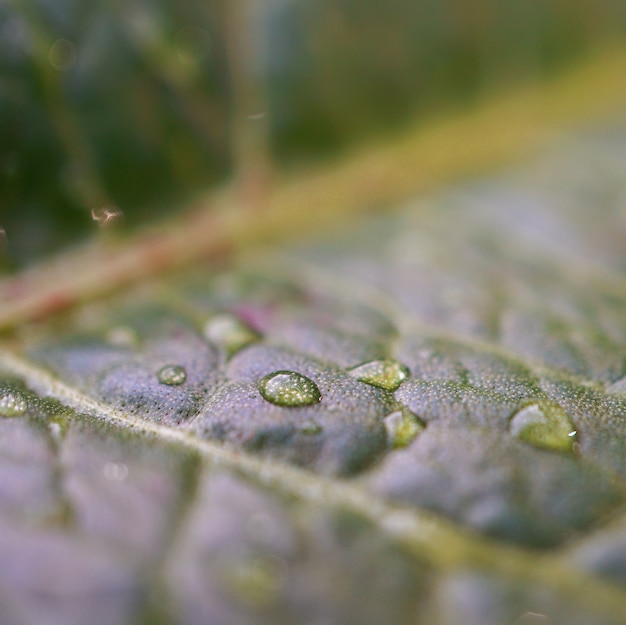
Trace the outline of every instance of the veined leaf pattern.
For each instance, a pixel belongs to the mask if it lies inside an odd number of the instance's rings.
[[[0,601],[3,625],[50,623],[244,623],[377,624],[382,622],[488,625],[531,622],[620,624],[625,615],[626,533],[622,511],[626,495],[626,295],[624,277],[626,137],[617,121],[609,134],[600,131],[563,142],[535,163],[513,173],[487,177],[420,199],[304,246],[301,242],[241,258],[240,265],[220,271],[200,266],[135,287],[42,324],[25,326],[1,350],[0,418]],[[416,424],[401,445],[393,444],[398,427]],[[278,391],[262,389],[268,379],[278,380]]]

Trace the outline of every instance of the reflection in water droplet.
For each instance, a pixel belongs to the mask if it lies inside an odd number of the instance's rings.
[[[322,428],[319,424],[314,421],[308,420],[301,424],[300,428],[300,432],[306,435],[316,435],[322,432]]]
[[[203,330],[204,336],[214,344],[224,349],[229,357],[244,347],[259,340],[259,335],[240,319],[233,315],[225,313],[216,315],[209,319],[205,324]]]
[[[28,407],[27,401],[24,398],[19,392],[7,389],[2,389],[0,392],[0,416],[9,418],[22,415],[27,411]]]
[[[288,578],[288,568],[286,562],[280,558],[271,555],[254,558],[230,569],[224,569],[226,581],[231,591],[241,600],[249,604],[259,606],[266,606],[276,601],[280,590],[285,586]]]
[[[376,360],[361,364],[349,370],[349,374],[366,383],[391,391],[396,391],[409,375],[409,371],[407,367],[393,360]]]
[[[74,65],[77,59],[77,51],[74,43],[66,39],[61,38],[61,39],[56,40],[49,50],[48,59],[53,68],[59,71],[67,71]]]
[[[316,384],[310,379],[298,373],[290,371],[277,371],[263,378],[260,383],[259,388],[262,396],[268,401],[277,405],[282,406],[294,407],[311,405],[321,401],[321,394]]]
[[[510,424],[510,431],[513,436],[520,440],[535,446],[558,451],[572,452],[577,438],[577,432],[568,415],[558,404],[547,402],[541,402],[528,405],[512,416]]]
[[[394,448],[401,448],[406,446],[420,433],[424,430],[425,426],[423,422],[415,415],[407,409],[403,409],[392,413],[385,417],[384,421],[389,445]]]
[[[177,386],[183,384],[187,378],[186,370],[182,366],[172,365],[168,365],[159,370],[157,376],[160,383],[171,386]]]

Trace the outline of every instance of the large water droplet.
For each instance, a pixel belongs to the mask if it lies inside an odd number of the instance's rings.
[[[171,386],[176,386],[181,385],[187,380],[187,374],[184,367],[176,365],[168,365],[159,370],[157,376],[160,383]]]
[[[2,389],[0,392],[0,416],[9,418],[22,415],[28,410],[28,403],[18,391],[7,389]]]
[[[425,426],[423,422],[406,408],[392,413],[385,417],[384,421],[389,445],[394,448],[401,448],[406,446],[420,433],[424,430]]]
[[[409,376],[409,371],[407,367],[394,360],[374,360],[357,366],[349,370],[348,373],[363,382],[375,386],[391,391],[397,390],[400,386]]]
[[[259,389],[263,397],[268,401],[277,405],[293,407],[311,405],[321,401],[321,395],[318,387],[312,380],[298,373],[291,371],[277,371],[263,378],[259,384]]]
[[[301,433],[312,436],[321,433],[323,429],[316,421],[308,420],[301,424],[299,429]]]
[[[510,433],[520,440],[535,446],[554,450],[571,452],[577,437],[577,432],[567,413],[557,404],[549,402],[541,402],[528,405],[512,416],[510,424]]]
[[[259,335],[240,319],[233,315],[225,313],[216,315],[210,318],[204,326],[203,330],[206,338],[216,345],[223,348],[229,356],[246,346],[259,340]]]

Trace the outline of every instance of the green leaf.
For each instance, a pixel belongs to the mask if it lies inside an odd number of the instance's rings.
[[[621,623],[626,606],[620,585],[626,577],[623,507],[626,496],[626,396],[621,392],[626,369],[626,312],[624,226],[618,201],[624,194],[626,142],[618,125],[611,136],[595,133],[566,142],[518,172],[488,177],[415,203],[306,245],[289,245],[217,273],[200,267],[136,287],[19,335],[0,355],[5,378],[0,388],[1,586],[4,619],[14,623],[63,622],[121,623],[342,622],[511,623],[543,614],[554,623]],[[267,377],[284,370],[297,374],[319,393],[319,401],[277,402],[262,389]],[[360,379],[352,371],[364,362],[392,360],[410,377],[391,387]],[[385,426],[385,417],[400,410],[424,424],[404,447],[396,447]],[[531,405],[546,411],[550,439],[527,437],[513,421]],[[574,444],[553,445],[554,437],[567,437],[576,430]],[[226,330],[216,334],[214,319]]]
[[[0,9],[1,115],[0,177],[3,207],[0,250],[22,272],[5,274],[0,289],[0,625],[239,625],[243,624],[622,625],[626,611],[626,220],[626,135],[623,115],[611,117],[624,94],[624,59],[619,48],[589,56],[577,71],[435,121],[441,103],[453,108],[514,77],[544,77],[624,21],[613,4],[577,2],[575,16],[559,6],[516,1],[458,8],[402,2],[285,2],[257,4],[242,1],[207,8],[204,3],[10,3]],[[97,225],[101,236],[30,267],[32,259],[75,239]],[[292,162],[351,148],[354,152],[299,172]],[[541,154],[504,172],[500,162],[539,147]],[[416,124],[362,148],[354,145],[413,119]],[[555,131],[604,116],[605,122],[563,137]],[[125,213],[130,232],[110,230]],[[216,191],[231,171],[235,183]],[[155,217],[172,209],[169,223]]]

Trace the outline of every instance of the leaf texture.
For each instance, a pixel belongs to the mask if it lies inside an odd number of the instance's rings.
[[[404,623],[499,625],[531,623],[620,625],[626,613],[626,527],[623,515],[626,492],[626,220],[626,134],[619,124],[566,141],[526,168],[469,182],[305,244],[297,242],[240,259],[239,265],[218,271],[200,266],[135,287],[42,324],[26,325],[0,353],[0,612],[2,625],[177,623],[223,625],[253,623],[361,624]],[[277,373],[278,394],[264,387]]]

